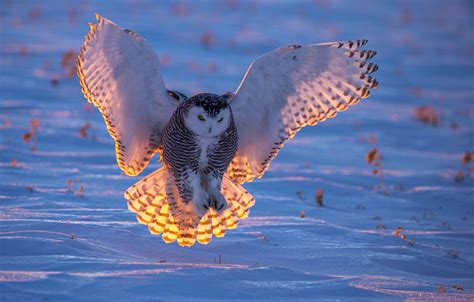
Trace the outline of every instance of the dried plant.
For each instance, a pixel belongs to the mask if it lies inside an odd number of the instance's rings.
[[[2,128],[7,129],[11,128],[12,124],[11,120],[6,119],[6,120],[3,121],[3,123]]]
[[[404,240],[408,241],[408,243],[412,246],[414,246],[416,242],[415,241],[413,238],[407,238],[404,228],[400,226],[393,232],[393,236],[394,235]]]
[[[66,77],[68,78],[72,78],[76,76],[76,60],[78,56],[78,52],[76,50],[70,49],[63,53],[62,57],[61,58],[60,64],[64,71]]]
[[[43,15],[43,9],[41,7],[37,6],[35,7],[33,7],[28,13],[27,17],[29,21],[34,21],[39,18]]]
[[[201,45],[205,47],[209,47],[213,46],[216,42],[216,40],[215,36],[212,32],[208,31],[205,32],[200,35],[200,41]]]
[[[215,264],[222,264],[222,254],[218,254],[220,255],[216,258],[215,256],[214,259]]]
[[[73,192],[73,181],[70,179],[68,179],[67,182],[68,190],[69,192]]]
[[[83,185],[80,185],[79,189],[75,191],[74,195],[75,194],[77,196],[84,197],[84,189]]]
[[[269,240],[267,236],[263,234],[260,234],[256,237],[259,239],[263,241],[268,242]]]
[[[91,103],[85,103],[83,107],[85,112],[91,112],[93,111],[93,107],[92,107]]]
[[[473,161],[474,157],[474,153],[469,151],[465,152],[463,159],[463,164],[467,164],[472,161]]]
[[[373,168],[372,173],[375,175],[379,175],[380,179],[379,189],[384,187],[384,174],[381,165],[382,156],[381,154],[376,147],[373,147],[365,156],[366,161],[367,160],[368,164],[373,166]]]
[[[393,235],[394,235],[404,240],[407,240],[407,235],[406,237],[405,231],[403,227],[399,226],[393,233]]]
[[[449,222],[445,221],[442,222],[442,227],[448,230],[451,230],[452,228],[451,224]]]
[[[464,288],[460,287],[462,286],[457,285],[453,285],[452,288],[457,290],[458,291],[464,291]]]
[[[412,87],[409,89],[409,93],[414,96],[418,98],[421,98],[423,94],[423,89],[420,87]]]
[[[30,129],[28,133],[23,134],[22,138],[25,143],[31,143],[33,151],[37,149],[38,140],[37,139],[37,134],[36,136],[37,131],[40,126],[40,121],[35,119],[30,121]]]
[[[305,218],[305,214],[304,210],[301,210],[300,213],[300,218]]]
[[[297,190],[296,195],[299,200],[302,200],[303,198],[303,192],[302,191],[298,191]]]
[[[171,64],[172,62],[172,56],[169,54],[165,53],[161,55],[160,55],[159,59],[160,63],[160,66],[167,66]]]
[[[457,130],[459,129],[459,124],[456,122],[452,122],[450,126],[452,130],[456,131]]]
[[[22,137],[22,139],[26,142],[27,142],[31,139],[33,135],[29,132],[25,133]]]
[[[454,177],[454,181],[457,183],[460,183],[464,182],[465,177],[464,176],[464,172],[462,171],[457,171]]]
[[[316,191],[315,195],[315,199],[317,203],[320,206],[318,207],[323,207],[323,196],[324,192],[322,188],[318,188]]]
[[[51,78],[50,83],[52,86],[58,86],[59,84],[59,77],[58,79],[55,75],[55,77]]]
[[[88,135],[88,130],[92,128],[92,125],[88,122],[86,122],[79,130],[81,139],[82,138],[86,138]]]
[[[448,251],[447,254],[452,257],[457,259],[461,259],[461,258],[458,251],[452,249]]]
[[[217,64],[214,62],[208,62],[207,69],[210,72],[216,72],[217,70]]]
[[[438,125],[439,121],[439,118],[437,113],[432,106],[428,105],[422,105],[424,106],[417,107],[415,110],[415,115],[418,120],[426,124],[429,124],[434,126]]]
[[[182,17],[189,15],[190,8],[184,4],[182,3],[174,3],[171,7],[172,12],[175,16]]]
[[[473,162],[474,158],[474,153],[470,151],[466,151],[461,161],[461,166],[460,170],[457,171],[454,177],[454,181],[457,183],[461,183],[464,182],[465,178],[470,177],[473,170],[474,170],[474,166],[471,166],[470,163]]]

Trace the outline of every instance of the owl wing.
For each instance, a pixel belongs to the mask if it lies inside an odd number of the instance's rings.
[[[378,82],[369,74],[377,70],[378,66],[366,61],[375,56],[376,52],[368,50],[359,50],[368,40],[326,43],[305,46],[293,45],[273,50],[254,61],[247,71],[234,97],[230,102],[239,137],[238,151],[228,167],[229,176],[240,183],[261,177],[286,141],[291,138],[303,127],[317,123],[336,116],[337,112],[346,110],[348,106],[358,103],[360,99],[368,97],[371,89],[378,87]]]
[[[155,152],[159,151],[161,133],[179,103],[168,94],[159,71],[159,58],[147,43],[143,37],[134,32],[122,29],[111,21],[97,15],[97,24],[90,24],[90,30],[81,49],[77,62],[77,69],[83,93],[89,102],[93,103],[102,114],[109,132],[115,141],[117,163],[127,175],[133,176],[137,175],[144,169]]]

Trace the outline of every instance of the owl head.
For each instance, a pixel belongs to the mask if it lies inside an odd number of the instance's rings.
[[[232,120],[232,115],[230,107],[227,101],[231,98],[231,94],[218,95],[209,93],[202,93],[191,96],[188,100],[189,104],[189,108],[184,118],[186,126],[194,133],[202,137],[214,137],[218,136],[227,130]]]

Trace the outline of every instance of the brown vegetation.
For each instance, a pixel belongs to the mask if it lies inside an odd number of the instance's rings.
[[[30,131],[22,135],[22,138],[25,143],[31,143],[32,145],[32,149],[33,151],[37,149],[37,142],[38,144],[37,136],[36,134],[38,129],[40,126],[40,121],[34,119],[30,121]]]
[[[86,138],[88,135],[88,130],[93,126],[88,122],[87,122],[80,128],[79,133],[80,131],[80,137],[82,138]]]
[[[439,118],[437,113],[432,106],[428,105],[422,105],[424,106],[417,107],[415,110],[415,114],[417,119],[422,122],[426,124],[429,124],[434,126],[438,125],[439,121]]]
[[[305,214],[304,210],[301,210],[300,213],[300,218],[305,218]]]
[[[380,177],[380,182],[379,186],[381,189],[384,185],[384,175],[381,166],[382,155],[381,154],[376,147],[373,147],[365,156],[365,158],[369,165],[372,165],[373,167],[372,173],[375,175],[379,175]]]
[[[323,207],[323,196],[324,192],[322,188],[318,188],[316,191],[315,195],[315,199],[317,203],[320,206],[318,207]]]

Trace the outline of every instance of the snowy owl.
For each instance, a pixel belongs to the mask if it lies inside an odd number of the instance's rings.
[[[190,246],[197,242],[207,245],[213,236],[222,237],[227,230],[235,228],[239,220],[246,217],[255,200],[240,184],[262,177],[285,142],[291,138],[303,127],[317,124],[369,96],[370,89],[378,87],[376,79],[369,75],[378,69],[377,65],[368,62],[377,52],[360,49],[368,40],[324,43],[305,46],[291,45],[274,50],[255,60],[250,66],[236,92],[222,94],[201,93],[188,97],[181,93],[167,89],[160,74],[158,57],[143,37],[132,31],[121,28],[111,21],[97,15],[97,23],[91,25],[77,61],[78,73],[84,96],[98,108],[115,143],[118,166],[129,176],[136,176],[145,168],[153,155],[159,151],[162,166],[129,188],[125,194],[129,209],[137,214],[138,222],[146,224],[152,234],[161,234],[166,243],[177,241],[180,246]]]

